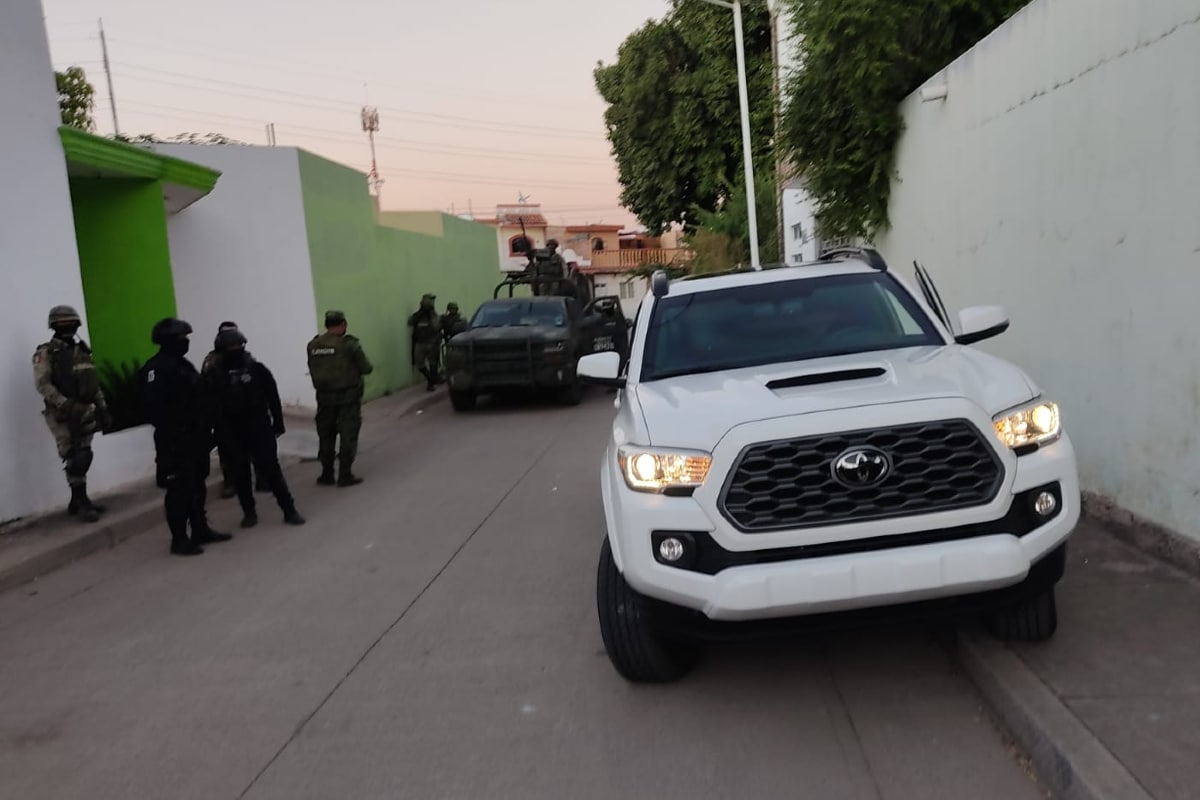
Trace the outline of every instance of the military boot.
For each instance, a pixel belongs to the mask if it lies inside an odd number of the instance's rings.
[[[174,555],[186,556],[201,555],[204,551],[202,547],[187,536],[186,522],[179,528],[172,527],[171,532],[171,536],[170,553]]]
[[[333,465],[331,464],[323,464],[321,473],[317,480],[318,485],[332,486],[336,484]]]
[[[241,528],[251,528],[257,526],[259,521],[256,510],[252,509],[245,512],[242,520],[240,524]]]
[[[205,523],[201,528],[193,525],[192,542],[198,545],[216,543],[228,541],[232,539],[233,535],[228,533],[218,532]]]
[[[297,526],[306,524],[306,519],[301,515],[299,513],[293,505],[285,509],[283,519],[286,524]]]
[[[73,516],[79,516],[81,521],[91,523],[99,520],[102,509],[93,505],[87,495],[85,485],[73,485],[71,488],[72,496],[68,506],[68,513]]]
[[[340,466],[337,484],[340,487],[347,487],[357,485],[363,483],[363,479],[353,474],[351,464],[343,462]]]

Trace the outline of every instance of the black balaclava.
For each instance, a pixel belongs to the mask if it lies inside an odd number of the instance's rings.
[[[161,346],[162,351],[170,356],[183,357],[188,353],[190,346],[190,340],[184,337],[166,339]]]
[[[77,322],[64,322],[53,325],[54,337],[67,341],[73,340],[81,325]]]

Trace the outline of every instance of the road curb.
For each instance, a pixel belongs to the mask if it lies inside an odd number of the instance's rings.
[[[1062,800],[1152,800],[1151,796],[1125,767],[1012,650],[978,633],[963,631],[957,635],[957,653],[960,662],[996,717],[1029,757],[1039,778]]]
[[[132,537],[148,531],[164,520],[162,500],[158,498],[106,516],[96,523],[79,523],[79,535],[66,537],[51,548],[6,568],[0,569],[0,594],[42,578],[59,569],[94,553],[111,548]],[[215,478],[208,483],[209,492],[219,488],[221,481]]]

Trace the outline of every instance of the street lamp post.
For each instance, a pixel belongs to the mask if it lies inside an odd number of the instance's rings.
[[[753,165],[751,146],[751,134],[741,6],[740,0],[702,0],[710,4],[732,9],[734,17],[736,54],[744,160],[745,180],[748,208],[748,224],[749,228],[751,265],[754,270],[761,270],[756,211],[756,204]]]

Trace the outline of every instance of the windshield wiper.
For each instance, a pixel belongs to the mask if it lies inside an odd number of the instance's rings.
[[[715,372],[734,370],[755,366],[748,364],[727,364],[723,365],[718,365],[676,369],[653,374],[649,380],[659,380],[690,375],[707,374]]]

